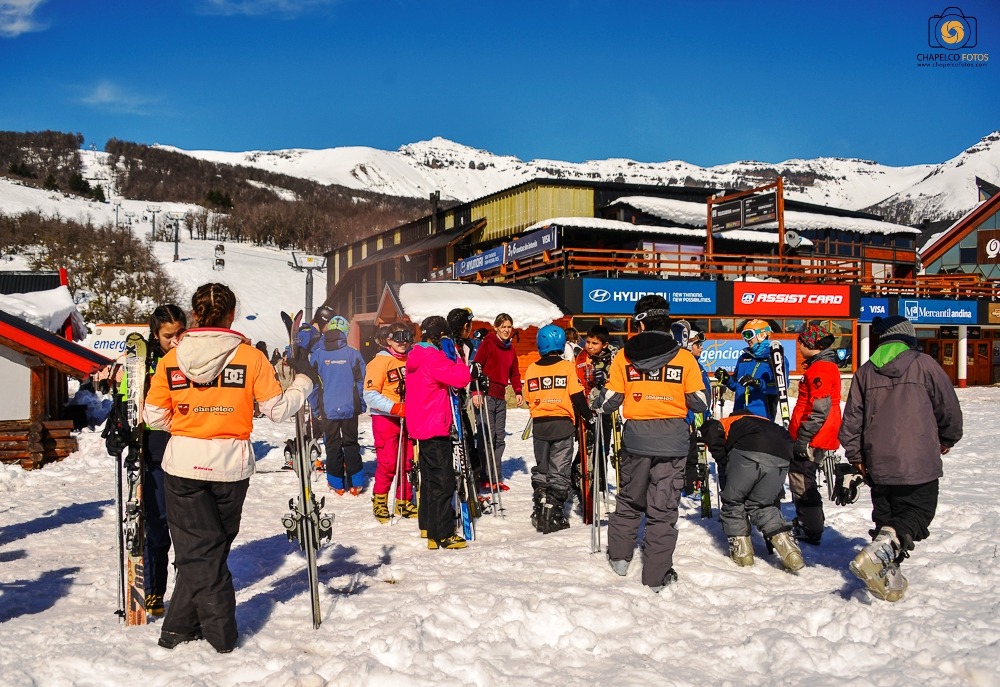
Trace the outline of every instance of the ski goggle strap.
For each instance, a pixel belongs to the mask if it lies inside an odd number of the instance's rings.
[[[640,322],[649,317],[669,317],[669,310],[666,309],[655,308],[638,313],[633,316],[633,321]]]

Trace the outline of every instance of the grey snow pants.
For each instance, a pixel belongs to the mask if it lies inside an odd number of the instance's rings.
[[[732,451],[727,466],[727,483],[721,494],[721,518],[725,535],[729,537],[750,535],[750,524],[756,526],[767,539],[779,533],[790,529],[790,525],[784,519],[776,503],[782,491],[788,469],[762,465],[738,451]]]
[[[556,503],[563,503],[568,496],[571,486],[571,467],[576,453],[574,449],[574,434],[562,439],[550,441],[533,437],[534,454],[536,465],[531,468],[531,482],[533,490],[543,489],[554,498]]]
[[[671,566],[678,535],[677,527],[679,498],[683,484],[686,455],[667,457],[642,456],[630,453],[625,448],[621,461],[621,489],[618,495],[615,512],[609,515],[607,556],[612,560],[632,560],[643,515],[646,519],[644,538],[641,544],[642,566],[642,584],[652,587],[663,585]]]
[[[507,407],[506,400],[485,396],[477,414],[477,418],[481,463],[481,482],[493,482],[488,460],[492,457],[495,468],[496,481],[503,483],[502,460],[506,444],[506,425]],[[493,436],[485,437],[484,419]],[[487,447],[487,441],[492,446],[492,450]]]

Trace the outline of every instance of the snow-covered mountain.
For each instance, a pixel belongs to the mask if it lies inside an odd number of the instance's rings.
[[[319,150],[295,149],[272,151],[233,152],[173,150],[211,161],[250,166],[331,184],[401,196],[424,197],[436,190],[449,200],[468,201],[538,177],[652,184],[747,188],[771,182],[779,172],[785,179],[788,198],[849,209],[868,209],[904,224],[917,224],[925,217],[949,220],[967,212],[976,202],[975,175],[1000,184],[1000,132],[995,132],[945,163],[894,167],[867,160],[843,158],[792,159],[777,163],[742,161],[705,168],[682,161],[653,162],[613,159],[575,163],[543,159],[526,162],[512,156],[500,156],[441,138],[406,145],[394,152],[365,147],[343,147]]]

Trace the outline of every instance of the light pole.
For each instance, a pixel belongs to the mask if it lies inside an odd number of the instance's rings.
[[[150,238],[150,242],[153,242],[155,239],[155,220],[156,214],[161,211],[160,205],[150,205],[145,209],[152,214],[152,221]]]
[[[121,200],[115,200],[113,203],[115,214],[115,227],[118,228],[119,226],[119,211],[122,205]]]
[[[179,240],[179,221],[184,217],[184,213],[180,212],[170,212],[166,214],[174,223],[174,254],[173,261],[175,262],[179,261],[179,252],[178,248]]]
[[[292,253],[293,260],[287,264],[296,271],[306,271],[306,284],[304,322],[311,322],[312,315],[313,270],[326,268],[326,257],[306,254],[301,254],[294,251]]]

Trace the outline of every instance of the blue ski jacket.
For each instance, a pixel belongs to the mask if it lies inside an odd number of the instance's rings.
[[[317,370],[322,381],[319,406],[312,408],[315,415],[330,420],[344,420],[353,418],[367,410],[363,400],[363,383],[366,371],[364,360],[358,351],[349,347],[344,339],[334,341],[321,341],[311,352],[310,359]]]
[[[756,357],[748,347],[741,355],[736,364],[735,370],[725,385],[733,391],[735,396],[733,413],[744,410],[761,417],[767,417],[774,421],[778,408],[778,390],[771,365],[769,352],[762,357]],[[742,385],[737,381],[750,374],[754,378],[761,380],[761,385],[756,387]],[[787,356],[782,360],[786,381],[788,378],[789,370]]]

